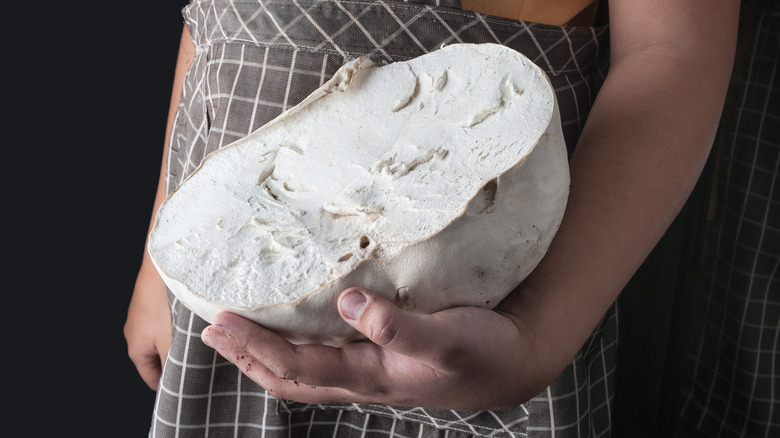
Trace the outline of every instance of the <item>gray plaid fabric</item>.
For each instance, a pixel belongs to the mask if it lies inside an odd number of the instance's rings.
[[[742,27],[740,36],[745,43],[745,64],[736,64],[729,104],[721,125],[718,146],[719,162],[716,182],[717,210],[708,232],[707,249],[701,284],[694,297],[691,315],[690,344],[684,366],[682,398],[679,414],[691,427],[712,437],[779,437],[780,433],[780,188],[780,51],[780,8],[778,2],[764,2],[775,11],[757,15],[757,22]]]
[[[183,12],[198,51],[186,78],[170,144],[167,183],[171,191],[196,168],[205,155],[250,133],[301,100],[328,79],[343,63],[365,53],[380,64],[410,59],[454,42],[498,42],[526,54],[548,73],[559,100],[567,143],[573,147],[589,110],[602,75],[597,59],[606,52],[607,28],[565,28],[530,24],[467,12],[460,7],[460,0],[423,0],[418,2],[277,0],[239,1],[211,0],[193,2]],[[200,341],[200,333],[206,324],[171,296],[173,322],[173,344],[162,374],[150,437],[371,436],[427,437],[434,436],[475,436],[592,437],[609,435],[617,330],[617,311],[612,307],[571,364],[552,385],[527,404],[503,411],[470,412],[371,405],[308,405],[275,399]]]

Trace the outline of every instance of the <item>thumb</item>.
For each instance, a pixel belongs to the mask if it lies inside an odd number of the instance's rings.
[[[370,339],[374,343],[380,346],[405,355],[419,357],[431,353],[433,349],[429,342],[435,339],[436,329],[433,318],[429,315],[417,314],[400,309],[392,302],[367,290],[358,288],[351,288],[343,291],[338,300],[338,306],[341,316],[347,323]]]

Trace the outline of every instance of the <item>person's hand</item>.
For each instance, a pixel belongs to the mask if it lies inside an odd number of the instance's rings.
[[[135,365],[142,379],[151,389],[156,390],[158,386],[164,362],[172,340],[171,329],[171,318],[166,287],[161,278],[154,272],[142,268],[138,276],[130,304],[124,329],[124,333],[128,346],[128,354]]]
[[[245,374],[277,398],[309,403],[350,402],[472,410],[505,408],[515,406],[538,394],[555,378],[562,368],[542,366],[533,353],[531,335],[518,329],[519,321],[507,314],[475,307],[452,308],[430,315],[415,314],[401,310],[390,302],[367,291],[353,288],[342,292],[338,304],[342,318],[370,340],[351,343],[339,348],[320,345],[293,345],[275,333],[235,314],[219,313],[202,334],[202,340],[240,368]]]

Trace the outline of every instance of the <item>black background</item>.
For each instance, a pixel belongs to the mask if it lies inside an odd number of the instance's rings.
[[[123,2],[29,3],[21,9],[9,8],[5,13],[4,69],[3,180],[5,188],[3,223],[6,233],[5,285],[3,289],[6,328],[3,375],[11,392],[4,397],[11,406],[5,417],[13,436],[60,437],[145,437],[149,430],[155,393],[143,383],[128,356],[123,327],[136,275],[139,268],[159,173],[176,57],[183,24],[181,10],[186,0],[167,2]]]

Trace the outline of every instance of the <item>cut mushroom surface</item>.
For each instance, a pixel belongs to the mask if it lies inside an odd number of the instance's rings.
[[[493,306],[527,276],[542,257],[561,220],[568,191],[568,166],[554,93],[544,73],[524,56],[503,46],[491,44],[455,44],[411,60],[375,67],[365,56],[347,64],[327,83],[304,101],[246,137],[209,155],[192,175],[171,194],[161,206],[147,246],[151,257],[169,288],[182,302],[207,321],[221,310],[236,312],[277,330],[297,342],[317,341],[338,345],[356,337],[355,332],[340,319],[335,307],[336,294],[348,286],[367,287],[416,311],[430,312],[457,305]]]

